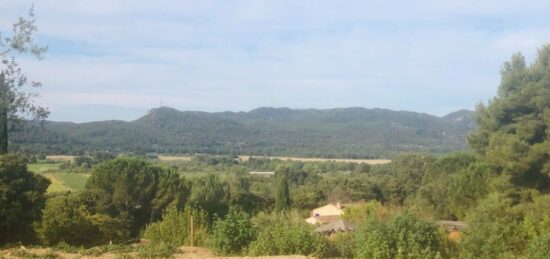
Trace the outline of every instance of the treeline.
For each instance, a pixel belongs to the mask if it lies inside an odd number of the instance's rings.
[[[44,154],[69,154],[76,155],[97,151],[108,151],[114,153],[125,153],[144,154],[148,153],[191,154],[199,153],[214,154],[235,154],[263,156],[295,156],[341,158],[370,158],[389,157],[401,152],[416,151],[434,153],[442,153],[466,148],[465,137],[468,131],[474,128],[471,111],[460,111],[444,117],[438,117],[419,113],[394,111],[379,109],[352,108],[324,110],[294,110],[283,108],[261,108],[247,112],[232,113],[182,112],[165,107],[152,110],[140,119],[131,122],[115,121],[80,123],[45,122],[41,124],[29,124],[12,133],[11,150],[17,152]]]

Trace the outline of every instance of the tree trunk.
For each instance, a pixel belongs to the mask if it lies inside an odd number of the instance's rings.
[[[8,152],[8,122],[7,109],[4,108],[6,107],[0,107],[0,155],[3,154],[7,154]]]
[[[0,101],[0,155],[3,154],[7,154],[8,152],[8,112],[7,103],[4,101]],[[0,75],[0,96],[0,100],[4,100],[5,98],[5,90],[6,86],[3,84],[5,83],[4,79],[4,75],[2,72]]]

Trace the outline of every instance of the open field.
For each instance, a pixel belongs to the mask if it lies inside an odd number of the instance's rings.
[[[89,174],[75,173],[45,173],[41,174],[52,181],[52,183],[49,187],[47,191],[50,193],[54,192],[75,191],[82,190],[84,187],[87,180],[90,175]]]
[[[28,164],[28,168],[30,172],[31,171],[37,173],[43,173],[47,171],[54,171],[59,169],[60,164],[56,163],[38,163],[34,164]]]
[[[64,155],[53,155],[49,156],[46,156],[47,161],[48,160],[57,161],[73,161],[76,156]]]
[[[76,173],[69,173],[56,171],[59,169],[60,164],[39,163],[37,164],[29,164],[28,167],[29,171],[31,171],[40,174],[49,179],[51,183],[47,191],[49,193],[58,192],[75,191],[82,190],[90,174]]]
[[[296,161],[309,162],[326,162],[330,161],[334,162],[353,163],[365,163],[371,165],[386,164],[391,162],[391,160],[385,159],[348,159],[326,158],[313,158],[293,157],[271,156],[238,156],[239,160],[243,161],[247,161],[250,157],[259,158],[264,158],[275,159]],[[190,156],[177,156],[159,155],[159,160],[166,161],[189,161],[193,158]]]
[[[159,160],[166,161],[189,161],[193,158],[190,156],[182,156],[164,155],[159,155],[158,158]]]
[[[250,157],[259,158],[264,158],[275,159],[286,160],[306,162],[327,162],[331,161],[335,162],[352,163],[365,163],[371,165],[386,164],[391,162],[391,160],[383,159],[346,159],[324,158],[313,158],[291,157],[286,157],[268,156],[270,157],[262,156],[239,156],[239,159],[243,161],[247,161]]]

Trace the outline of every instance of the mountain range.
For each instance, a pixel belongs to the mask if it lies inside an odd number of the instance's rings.
[[[323,109],[260,108],[245,112],[214,112],[179,111],[168,107],[161,107],[150,110],[145,116],[133,121],[104,121],[81,123],[47,121],[42,123],[30,123],[11,134],[11,148],[16,151],[35,152],[50,154],[79,154],[95,151],[130,152],[141,154],[151,152],[179,154],[192,154],[197,153],[222,154],[271,155],[323,157],[362,158],[390,157],[399,152],[417,151],[432,153],[442,153],[466,149],[465,137],[475,126],[472,111],[462,110],[440,117],[422,113],[381,109],[351,108]]]

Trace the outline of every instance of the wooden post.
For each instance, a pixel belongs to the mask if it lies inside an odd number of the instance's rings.
[[[190,218],[190,246],[193,247],[194,247],[194,224],[193,215],[191,215]]]

